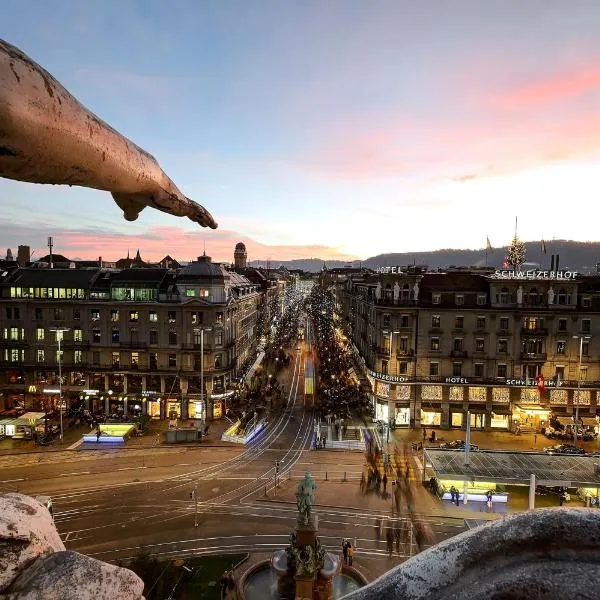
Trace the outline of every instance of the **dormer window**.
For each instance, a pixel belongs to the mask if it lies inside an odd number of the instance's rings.
[[[462,294],[456,294],[455,297],[455,301],[456,305],[464,305],[464,295]]]
[[[432,296],[432,303],[435,304],[440,304],[441,302],[441,294],[439,293],[433,293]]]

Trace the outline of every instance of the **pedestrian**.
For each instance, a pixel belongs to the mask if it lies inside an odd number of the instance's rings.
[[[393,552],[394,545],[394,541],[392,533],[391,528],[388,526],[386,530],[386,544],[388,553],[390,557],[392,556]]]
[[[427,431],[424,427],[423,432],[423,443],[426,440],[427,436]]]
[[[387,491],[387,485],[388,481],[387,474],[384,472],[382,480],[383,485],[383,489],[384,495]]]
[[[493,494],[491,490],[488,490],[487,494],[486,495],[487,499],[487,503],[488,509],[491,509],[492,507],[492,502]]]
[[[375,529],[375,536],[378,541],[380,538],[381,519],[376,519],[374,527]]]
[[[348,564],[348,542],[345,540],[343,540],[342,546],[342,550],[343,554],[344,564]]]
[[[354,550],[352,545],[349,541],[348,544],[347,551],[348,561],[348,565],[352,567],[353,562],[353,558]]]
[[[537,443],[537,434],[538,433],[534,434],[534,445],[538,444]]]
[[[450,489],[451,498],[451,502],[454,503],[455,497],[455,489],[453,485]]]
[[[97,442],[98,444],[101,436],[101,431],[99,425],[96,432]]]
[[[360,489],[363,494],[364,494],[366,490],[366,480],[365,475],[363,470],[361,477],[360,485]]]

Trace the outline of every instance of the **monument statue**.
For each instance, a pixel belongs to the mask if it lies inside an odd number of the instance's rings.
[[[414,283],[413,289],[414,302],[418,301],[419,291],[419,285],[418,281]]]
[[[304,477],[299,483],[296,495],[298,511],[303,518],[303,522],[308,525],[312,508],[314,502],[314,495],[316,488],[316,484],[310,473],[307,472]]]
[[[377,301],[379,301],[381,299],[382,287],[380,282],[379,281],[375,290],[375,296]]]
[[[519,285],[516,293],[517,303],[518,304],[522,304],[523,302],[523,287],[520,285]]]
[[[555,293],[551,284],[548,290],[548,305],[554,305]]]
[[[87,109],[50,74],[19,49],[0,39],[0,176],[23,182],[87,187],[110,192],[128,221],[135,221],[146,205],[174,216],[186,217],[204,227],[216,228],[217,224],[206,209],[185,196],[161,168],[155,158],[115,130]]]
[[[394,285],[393,290],[393,295],[394,303],[397,305],[400,294],[400,286],[398,282],[397,281]]]

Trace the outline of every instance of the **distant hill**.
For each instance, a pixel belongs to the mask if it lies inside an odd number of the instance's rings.
[[[431,270],[453,266],[485,266],[485,249],[474,250],[462,249],[441,249],[433,251],[405,253],[395,253],[383,254],[368,258],[363,261],[353,261],[323,260],[314,258],[285,261],[270,260],[270,266],[274,269],[282,265],[289,269],[299,269],[310,272],[320,272],[325,264],[328,269],[348,266],[357,267],[362,266],[373,269],[380,266],[427,265]],[[559,268],[576,270],[582,273],[596,272],[596,264],[600,262],[600,242],[581,242],[565,240],[553,240],[546,242],[547,254],[542,253],[541,242],[525,242],[527,263],[538,263],[541,268],[550,268],[551,254],[559,254]],[[488,251],[488,265],[500,268],[505,258],[506,248],[499,248]],[[265,261],[251,261],[251,266],[265,266]]]

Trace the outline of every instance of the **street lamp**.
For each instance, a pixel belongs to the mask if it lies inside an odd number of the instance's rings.
[[[579,406],[581,387],[581,373],[582,367],[583,345],[584,341],[589,341],[591,338],[591,336],[584,336],[574,335],[572,339],[579,339],[580,343],[579,354],[578,371],[577,394],[575,406],[575,412],[574,435],[574,443],[577,444],[577,431],[579,420]]]
[[[206,411],[205,413],[208,418],[208,412],[205,405],[204,400],[204,333],[205,331],[209,332],[213,330],[211,328],[198,327],[193,329],[195,334],[200,334],[200,347],[201,353],[200,370],[201,404],[202,408]]]
[[[61,342],[63,338],[63,334],[67,331],[69,331],[69,328],[61,327],[49,328],[49,330],[55,332],[58,345],[58,352],[57,356],[58,360],[59,378],[59,402],[60,424],[60,440],[62,443],[63,437],[63,410],[62,387],[62,365]]]

